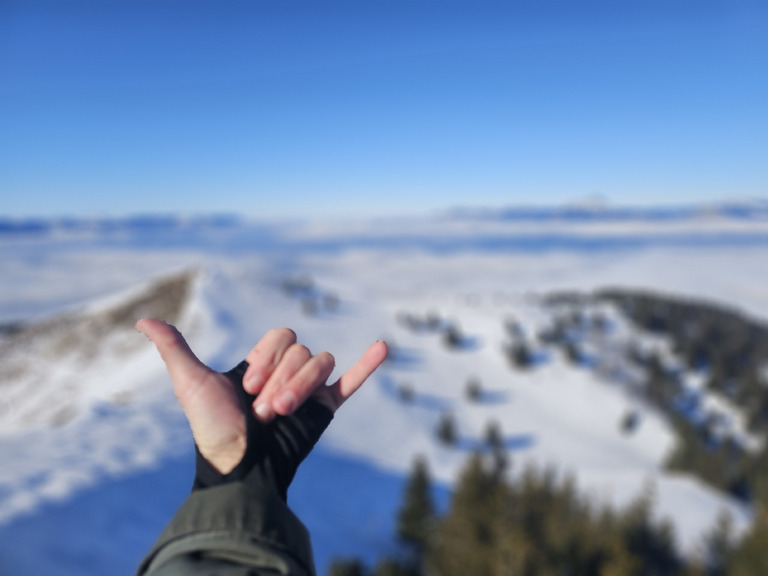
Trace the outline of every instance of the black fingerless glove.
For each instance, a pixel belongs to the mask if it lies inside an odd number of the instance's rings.
[[[243,481],[267,489],[272,488],[285,502],[288,488],[300,464],[310,452],[333,418],[331,410],[310,398],[290,416],[276,416],[269,424],[263,424],[253,416],[252,405],[256,397],[247,393],[241,383],[249,363],[244,361],[225,374],[233,384],[239,399],[246,423],[247,435],[246,451],[240,463],[228,474],[220,474],[203,458],[196,445],[196,473],[192,491],[213,487],[230,482]]]

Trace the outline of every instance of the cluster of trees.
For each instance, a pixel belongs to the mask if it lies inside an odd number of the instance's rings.
[[[436,311],[432,310],[421,316],[417,314],[402,311],[397,313],[397,321],[403,327],[414,333],[435,333],[440,335],[443,344],[450,350],[458,350],[464,348],[467,343],[467,337],[462,331],[458,323],[448,318],[443,317]]]
[[[726,492],[753,506],[756,512],[755,522],[749,535],[736,546],[728,545],[729,538],[721,537],[719,558],[708,563],[710,574],[760,574],[768,572],[768,444],[768,326],[748,317],[738,310],[709,302],[679,298],[644,291],[606,290],[591,296],[570,293],[555,297],[555,303],[581,307],[600,302],[611,302],[640,329],[669,338],[674,352],[688,370],[705,370],[707,375],[706,389],[728,398],[745,415],[750,432],[764,439],[762,447],[747,449],[741,438],[718,433],[719,416],[701,411],[700,396],[687,391],[682,381],[682,370],[665,364],[657,354],[635,351],[628,356],[646,370],[646,381],[641,389],[644,400],[663,413],[675,429],[678,441],[667,463],[669,468],[691,473],[718,489]]]
[[[397,313],[397,320],[400,325],[414,333],[430,332],[437,332],[443,330],[445,325],[445,321],[438,312],[434,310],[430,310],[422,316],[412,313],[402,311]]]
[[[665,415],[676,431],[678,442],[668,461],[669,468],[694,474],[712,486],[748,502],[768,502],[768,453],[746,449],[741,438],[721,434],[719,416],[705,413],[701,405],[701,394],[691,393],[683,383],[683,370],[706,370],[708,377],[706,388],[727,398],[746,415],[749,431],[758,436],[768,437],[768,327],[733,309],[707,302],[673,297],[649,292],[612,289],[590,295],[576,292],[562,292],[547,296],[543,303],[568,311],[557,316],[553,324],[539,334],[542,342],[562,346],[571,360],[578,361],[578,338],[587,330],[607,332],[609,322],[598,313],[588,314],[587,309],[603,303],[611,303],[641,330],[667,337],[677,358],[683,362],[683,368],[670,366],[656,353],[644,352],[638,347],[627,350],[627,360],[643,368],[646,374],[645,381],[633,391],[648,404]],[[626,419],[621,424],[623,432],[631,432],[633,423]]]
[[[524,370],[530,367],[533,362],[533,354],[531,346],[528,342],[523,328],[517,321],[512,318],[507,318],[504,323],[505,333],[509,340],[504,345],[504,351],[511,366],[515,368]]]
[[[583,575],[618,576],[649,575],[711,576],[768,574],[768,448],[746,450],[739,438],[718,435],[714,418],[701,418],[700,399],[684,387],[681,367],[672,367],[656,354],[637,350],[627,350],[627,358],[644,369],[646,381],[639,388],[645,401],[663,413],[677,430],[678,444],[667,465],[694,474],[715,487],[736,496],[755,507],[753,529],[737,543],[725,517],[703,542],[697,558],[683,558],[678,554],[670,526],[651,519],[652,492],[644,495],[622,512],[596,506],[578,494],[573,480],[549,470],[528,469],[511,482],[505,472],[508,462],[505,451],[500,427],[495,422],[488,425],[486,455],[472,455],[457,482],[449,508],[440,515],[431,500],[428,470],[424,460],[415,463],[398,517],[398,535],[404,550],[397,558],[384,558],[372,568],[355,559],[336,561],[331,568],[331,576],[494,576]],[[540,344],[560,346],[575,363],[580,360],[578,343],[587,331],[608,335],[611,323],[600,312],[587,313],[591,305],[611,302],[640,329],[669,338],[676,354],[688,369],[708,371],[707,388],[725,396],[747,414],[750,431],[768,438],[768,328],[735,310],[706,303],[629,290],[609,290],[590,295],[567,293],[550,296],[545,302],[566,311],[537,336]],[[504,323],[509,341],[505,350],[514,368],[529,368],[533,357],[532,342],[512,319]],[[444,415],[438,426],[438,437],[447,444],[457,442],[456,425],[451,415]],[[422,322],[410,318],[411,329],[444,331],[446,326],[433,317]],[[477,401],[483,395],[481,382],[470,379],[464,390],[469,401]],[[627,413],[620,426],[627,433],[639,424],[637,413]]]
[[[304,314],[311,317],[318,315],[321,311],[334,312],[338,310],[340,303],[339,297],[334,292],[324,292],[318,288],[315,282],[310,276],[304,275],[298,275],[285,278],[281,284],[281,289],[286,296],[299,300],[301,305],[301,309]]]
[[[702,543],[700,554],[694,559],[684,559],[677,553],[671,526],[652,518],[653,493],[650,489],[625,510],[617,512],[605,507],[598,507],[579,494],[573,480],[550,469],[527,468],[516,481],[509,481],[503,469],[477,452],[469,459],[460,476],[448,510],[442,514],[437,512],[432,496],[428,467],[423,459],[416,460],[403,494],[403,501],[397,516],[397,536],[404,546],[398,558],[384,558],[370,568],[358,559],[335,560],[330,569],[331,576],[631,576],[743,576],[768,573],[768,555],[765,551],[768,523],[765,517],[759,517],[755,531],[735,547],[729,521],[725,516]]]
[[[743,408],[748,415],[751,428],[762,432],[768,428],[768,388],[765,381],[765,373],[768,366],[768,326],[749,318],[737,310],[706,302],[662,296],[646,292],[608,290],[595,294],[598,299],[613,302],[639,327],[652,332],[666,335],[672,339],[675,353],[692,369],[706,368],[709,375],[708,387],[725,395]]]
[[[609,325],[607,318],[600,312],[585,314],[580,307],[586,305],[584,296],[568,293],[551,296],[544,299],[544,305],[565,308],[568,312],[557,314],[550,325],[540,329],[536,335],[539,346],[556,346],[561,348],[567,358],[572,364],[581,365],[588,359],[582,347],[582,341],[589,335],[604,335],[608,333]],[[516,369],[527,369],[532,367],[536,357],[536,343],[531,339],[526,338],[525,331],[514,319],[508,318],[503,322],[508,341],[504,343],[504,352],[511,366]]]
[[[641,329],[669,337],[675,353],[690,370],[707,369],[707,389],[725,396],[746,415],[751,433],[768,436],[768,388],[764,373],[768,365],[768,328],[735,310],[705,302],[675,298],[644,292],[610,290],[597,293],[596,299],[612,302]],[[666,366],[656,354],[638,354],[634,360],[645,367],[647,373],[644,396],[647,401],[665,414],[676,430],[678,443],[668,462],[670,468],[693,473],[715,487],[748,502],[768,503],[768,454],[764,446],[760,451],[747,450],[741,439],[716,433],[717,417],[713,415],[703,417],[698,405],[700,398],[687,392],[682,382],[680,371]]]

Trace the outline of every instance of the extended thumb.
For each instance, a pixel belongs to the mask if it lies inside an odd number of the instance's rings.
[[[180,332],[172,325],[152,319],[141,319],[135,325],[136,330],[143,334],[154,343],[161,357],[165,363],[173,382],[179,382],[187,378],[192,378],[200,376],[200,372],[207,370],[206,366],[196,357]]]

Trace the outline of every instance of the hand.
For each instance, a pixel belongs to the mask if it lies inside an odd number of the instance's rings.
[[[286,328],[270,330],[246,357],[249,366],[243,377],[243,388],[250,394],[256,396],[253,407],[255,416],[264,423],[279,415],[289,415],[311,397],[334,412],[355,392],[386,358],[388,346],[380,341],[371,345],[358,361],[331,386],[324,385],[334,368],[335,360],[327,351],[313,356],[307,348],[297,343],[295,332]],[[221,474],[228,474],[241,461],[247,445],[246,425],[239,400],[231,382],[226,376],[209,368],[196,357],[178,330],[171,325],[151,319],[143,319],[136,323],[136,329],[148,337],[155,345],[165,363],[173,383],[174,392],[188,419],[195,442],[202,456]]]

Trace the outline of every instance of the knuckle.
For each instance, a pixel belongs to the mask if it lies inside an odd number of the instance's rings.
[[[174,348],[182,346],[185,341],[181,333],[178,329],[171,325],[171,330],[168,334],[164,340],[164,344],[169,348]]]
[[[284,340],[292,343],[296,343],[297,337],[296,333],[291,329],[286,327],[277,328],[270,331],[274,336],[280,340]]]
[[[289,349],[290,353],[299,357],[307,358],[311,357],[311,353],[309,349],[305,345],[294,343]]]
[[[294,331],[289,328],[273,328],[266,332],[259,343],[256,347],[268,345],[271,346],[279,345],[286,342],[290,344],[296,341],[296,335]]]
[[[266,365],[265,367],[266,360],[261,350],[255,347],[250,351],[246,357],[246,360],[249,365],[249,372],[263,376],[266,370]]]
[[[328,352],[321,352],[318,356],[324,367],[332,369],[335,365],[335,359],[333,355]]]
[[[260,382],[265,383],[271,374],[271,371],[264,366],[260,365],[254,365],[253,371],[253,375],[256,379],[256,380]]]

